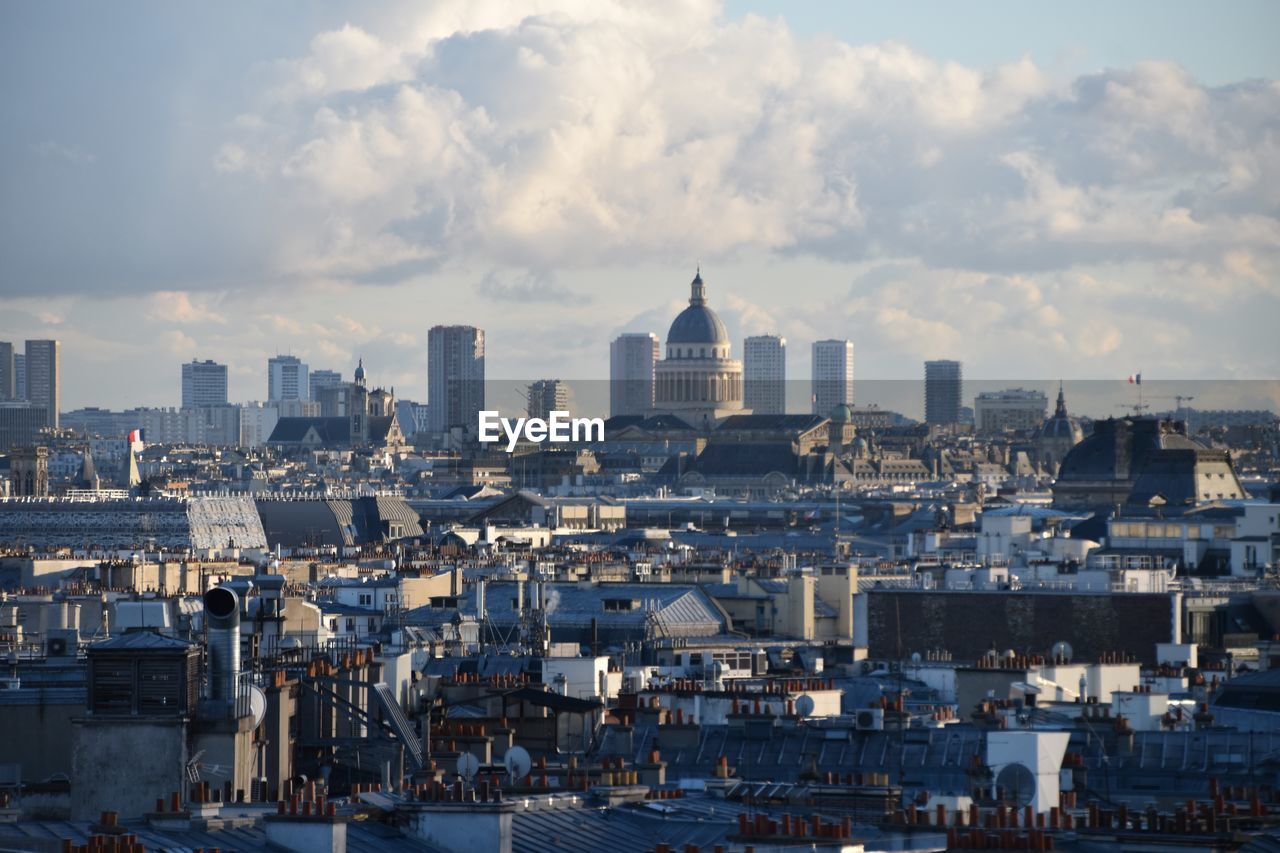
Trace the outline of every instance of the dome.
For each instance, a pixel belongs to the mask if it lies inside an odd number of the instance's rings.
[[[1055,412],[1041,426],[1037,434],[1038,440],[1070,440],[1073,444],[1082,441],[1083,436],[1078,422],[1070,417],[1067,412],[1063,387],[1060,383]]]
[[[706,305],[705,288],[699,272],[691,284],[690,305],[677,316],[670,327],[666,339],[668,344],[713,344],[720,345],[730,343],[727,329],[716,313]]]
[[[666,338],[668,344],[722,344],[730,342],[727,329],[716,313],[704,305],[691,305],[680,313],[672,323]]]
[[[847,423],[853,420],[853,414],[851,408],[845,404],[839,404],[832,409],[829,417],[831,421],[839,423]]]
[[[1068,419],[1055,417],[1047,420],[1043,425],[1039,434],[1039,438],[1062,439],[1077,439],[1078,426]]]

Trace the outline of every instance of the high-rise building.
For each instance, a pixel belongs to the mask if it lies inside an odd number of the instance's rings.
[[[15,391],[14,399],[19,400],[27,400],[27,394],[26,355],[14,352],[14,361]]]
[[[828,416],[835,407],[842,405],[852,406],[854,401],[854,345],[850,340],[831,339],[814,342],[812,346],[812,412],[822,416]]]
[[[0,401],[12,400],[16,398],[17,386],[15,370],[14,348],[11,342],[0,341]]]
[[[308,384],[308,398],[312,400],[319,400],[319,393],[321,389],[338,385],[342,383],[342,374],[338,371],[321,369],[309,371]]]
[[[568,411],[568,403],[569,391],[568,385],[559,379],[536,380],[527,387],[527,413],[529,417],[534,418],[548,419],[552,411]]]
[[[652,409],[654,404],[654,372],[661,353],[660,341],[654,333],[630,333],[620,335],[610,345],[610,416],[643,415]]]
[[[744,406],[757,414],[785,414],[786,339],[780,336],[762,335],[745,338],[744,348]]]
[[[60,392],[60,342],[56,340],[26,340],[25,348],[26,399],[36,406],[46,409],[48,426],[57,430],[59,424]]]
[[[182,408],[216,406],[225,406],[228,402],[227,379],[227,366],[210,360],[202,362],[194,360],[182,365],[181,377],[182,383]]]
[[[485,394],[485,338],[483,330],[469,326],[434,326],[428,332],[428,386],[431,432],[446,432],[454,428],[462,428],[474,432],[478,427],[478,412],[484,408]]]
[[[268,402],[277,402],[287,400],[310,399],[309,370],[308,365],[293,355],[278,355],[268,360]]]
[[[48,426],[47,411],[44,407],[25,402],[15,401],[0,402],[0,453],[4,453],[14,446],[22,446],[34,444],[39,440],[40,432]]]
[[[933,360],[925,362],[925,421],[931,425],[947,425],[959,423],[961,419],[962,393],[962,362],[950,360]]]
[[[1018,389],[1008,389],[1002,391],[984,392],[977,395],[974,406],[976,432],[980,434],[997,434],[1008,430],[1026,432],[1037,430],[1045,420],[1047,405],[1047,396],[1041,391]]]

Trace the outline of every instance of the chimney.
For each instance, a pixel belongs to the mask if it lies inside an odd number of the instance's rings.
[[[225,587],[215,587],[207,592],[203,598],[207,623],[210,698],[234,703],[239,672],[240,636],[240,614],[238,597],[233,591]]]
[[[267,844],[269,848],[297,853],[347,853],[347,825],[349,818],[345,816],[335,816],[333,805],[327,805],[326,814],[270,814],[263,818]]]

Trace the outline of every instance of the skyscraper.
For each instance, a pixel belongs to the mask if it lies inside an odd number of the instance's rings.
[[[621,334],[612,342],[610,348],[610,416],[645,414],[654,407],[654,371],[661,352],[659,337],[651,333],[637,334]]]
[[[854,363],[854,345],[850,340],[830,339],[812,343],[812,393],[813,413],[823,416],[828,416],[837,405],[853,405]]]
[[[194,360],[182,365],[182,408],[217,406],[225,406],[228,402],[227,379],[227,366],[210,360],[202,362]]]
[[[342,382],[341,372],[326,369],[310,370],[308,380],[308,398],[312,400],[319,400],[319,393],[321,389],[337,385]]]
[[[47,422],[50,427],[57,429],[59,425],[60,391],[60,342],[56,340],[26,340],[25,347],[26,398],[34,405],[45,409],[47,413]]]
[[[931,425],[946,425],[960,422],[962,400],[962,362],[950,360],[925,361],[925,421]]]
[[[268,360],[268,401],[273,402],[288,400],[309,399],[310,387],[308,378],[309,370],[308,365],[295,356],[289,355],[278,355]]]
[[[474,432],[478,426],[478,412],[484,408],[485,338],[483,330],[468,326],[434,326],[428,332],[428,386],[431,432],[444,432],[459,426]]]
[[[15,369],[14,348],[11,342],[0,341],[0,401],[11,400],[16,397],[17,387]]]
[[[19,400],[27,400],[27,394],[26,355],[14,352],[14,364],[15,390],[14,399]]]
[[[745,338],[744,348],[744,406],[757,414],[784,414],[785,410],[786,339],[780,336],[762,335]]]
[[[535,381],[528,386],[527,395],[527,413],[530,418],[548,419],[552,411],[568,411],[569,386],[559,379],[545,379]]]

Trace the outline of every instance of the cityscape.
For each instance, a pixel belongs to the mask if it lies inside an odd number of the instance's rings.
[[[72,7],[80,21],[22,2],[0,11],[12,107],[0,259],[0,851],[298,851],[745,853],[993,850],[1280,851],[1280,213],[1275,198],[1280,74],[1264,34],[1280,21],[1270,4],[1246,2],[1220,12],[1139,2],[1122,12],[923,4],[932,20],[860,4],[805,11],[763,1],[538,6],[441,2],[411,7]],[[1124,49],[1095,35],[1113,24]]]

